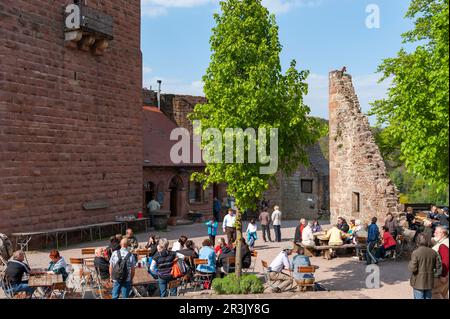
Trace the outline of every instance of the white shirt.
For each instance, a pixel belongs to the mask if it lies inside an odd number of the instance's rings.
[[[305,227],[302,232],[302,244],[306,246],[313,246],[315,245],[314,238],[312,230],[312,229],[309,225]]]
[[[176,241],[173,245],[171,251],[175,252],[181,250],[182,248],[180,243],[178,242],[180,241]]]
[[[228,227],[234,227],[236,216],[233,214],[231,217],[228,213],[224,218],[222,227],[225,232],[225,228]]]
[[[281,224],[281,215],[282,215],[281,211],[277,210],[275,210],[272,214],[271,218],[273,222],[273,225],[280,226]]]
[[[154,200],[151,200],[148,204],[147,206],[151,212],[152,211],[159,210],[161,207],[160,203]]]
[[[433,246],[433,250],[436,250],[434,251],[439,252],[439,248],[443,243],[448,249],[449,247],[449,239],[448,237],[446,238],[440,239],[442,240],[438,242],[434,245],[436,246]]]
[[[276,272],[280,272],[284,269],[291,269],[290,264],[290,262],[287,253],[284,251],[281,252],[281,253],[277,255],[277,256],[272,262],[269,267],[272,269],[270,270]]]
[[[257,227],[256,223],[254,224],[249,223],[246,231],[247,232],[253,233],[257,231]]]

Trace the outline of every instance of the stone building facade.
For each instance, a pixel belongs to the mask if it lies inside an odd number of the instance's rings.
[[[329,212],[329,165],[320,148],[319,144],[315,144],[307,148],[307,152],[309,157],[309,166],[300,165],[292,174],[287,175],[279,171],[276,176],[276,181],[271,183],[271,186],[264,196],[265,200],[269,202],[270,210],[275,205],[279,205],[286,219],[296,219],[305,218],[310,219],[319,217],[319,212]]]
[[[302,165],[292,174],[288,176],[280,172],[277,175],[276,182],[272,183],[270,189],[263,195],[273,209],[273,205],[279,205],[284,213],[284,217],[290,219],[297,219],[301,217],[312,218],[317,217],[319,211],[329,211],[329,175],[328,162],[324,157],[318,143],[308,148],[308,153],[310,161],[310,165],[306,167]],[[192,133],[192,126],[186,115],[193,111],[195,104],[207,102],[204,97],[200,97],[183,95],[163,94],[161,97],[161,111],[177,125],[186,128]],[[145,105],[157,105],[157,95],[155,91],[143,89],[143,97]],[[217,197],[222,200],[227,196],[226,189],[224,185],[215,186],[209,198]]]
[[[115,216],[140,210],[142,198],[143,161],[142,112],[142,68],[140,44],[140,2],[124,0],[105,1],[101,0],[88,0],[87,6],[109,16],[113,22],[113,39],[109,39],[109,48],[101,44],[103,52],[98,52],[95,37],[81,38],[78,46],[68,46],[65,34],[65,6],[74,4],[74,0],[1,0],[0,5],[0,231],[6,233],[71,227],[113,220]]]
[[[191,112],[198,101],[204,101],[204,98],[187,96],[167,95],[161,95],[161,110],[156,107],[156,96],[153,91],[143,90],[144,102],[143,114],[144,128],[144,159],[143,192],[143,208],[145,212],[149,200],[156,199],[161,205],[161,209],[171,211],[171,217],[177,220],[190,218],[190,212],[203,214],[203,220],[212,215],[213,198],[217,197],[221,200],[226,197],[225,185],[214,185],[203,190],[202,184],[189,180],[193,172],[199,172],[204,170],[204,163],[174,164],[170,158],[171,147],[177,142],[170,140],[171,131],[179,127],[186,128],[192,132],[192,125],[187,119],[187,114]]]
[[[368,119],[361,111],[360,105],[352,83],[352,77],[340,71],[334,71],[329,74],[329,150],[330,172],[330,203],[331,221],[336,222],[338,215],[350,219],[358,218],[369,222],[373,216],[377,216],[379,220],[384,220],[386,213],[400,211],[398,192],[395,186],[387,175],[385,164],[371,131]]]

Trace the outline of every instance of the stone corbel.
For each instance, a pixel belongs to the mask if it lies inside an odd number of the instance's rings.
[[[99,56],[103,55],[105,51],[108,47],[109,45],[109,41],[105,39],[97,39],[93,45],[92,48],[92,53],[97,56]]]
[[[65,46],[69,48],[77,48],[78,44],[78,42],[82,39],[83,35],[83,32],[79,30],[74,30],[76,31],[71,31],[65,32]]]
[[[79,46],[80,50],[85,51],[89,51],[92,46],[95,42],[95,36],[91,35],[84,35],[80,42],[79,41]]]

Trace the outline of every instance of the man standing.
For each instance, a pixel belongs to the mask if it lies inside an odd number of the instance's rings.
[[[408,268],[412,274],[411,276],[410,283],[413,288],[414,295],[414,299],[432,299],[432,291],[434,283],[435,275],[436,274],[441,272],[441,263],[438,254],[432,249],[428,247],[428,240],[422,233],[418,235],[418,241],[419,247],[412,253],[410,262]]]
[[[439,254],[442,265],[442,272],[439,277],[434,279],[434,286],[432,292],[432,299],[448,299],[449,289],[449,248],[448,229],[442,226],[437,226],[435,230],[434,237],[435,246],[433,246],[433,250]]]
[[[154,199],[152,199],[148,204],[147,206],[149,210],[150,219],[151,225],[154,225],[153,214],[153,212],[157,211],[161,209],[161,206],[159,202]]]
[[[259,216],[259,220],[261,224],[262,231],[262,235],[264,242],[267,242],[267,237],[270,242],[273,242],[272,238],[271,240],[270,225],[271,219],[266,207],[265,206]],[[266,234],[267,232],[267,236],[266,238]]]
[[[109,271],[111,280],[113,280],[112,299],[118,299],[120,294],[122,294],[122,298],[124,299],[128,298],[131,290],[131,286],[135,271],[136,261],[134,255],[128,251],[128,238],[123,238],[120,243],[121,249],[114,252],[111,257],[110,262]]]
[[[236,234],[235,221],[236,217],[233,211],[234,210],[230,208],[229,210],[228,208],[228,213],[224,218],[222,226],[224,234],[225,233],[226,233],[228,240],[228,245],[231,247],[236,238]]]
[[[373,216],[371,225],[369,225],[368,230],[367,244],[366,259],[367,265],[369,265],[372,263],[378,264],[378,259],[374,256],[376,255],[374,249],[376,245],[379,241],[379,237],[380,235],[378,227],[376,223],[377,223],[377,218]]]
[[[279,211],[279,206],[274,206],[274,210],[271,217],[273,224],[275,235],[275,239],[277,242],[281,242],[281,220],[282,214],[280,210]]]

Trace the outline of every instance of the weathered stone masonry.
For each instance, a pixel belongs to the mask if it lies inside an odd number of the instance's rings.
[[[329,146],[330,168],[330,201],[331,221],[335,222],[339,215],[349,219],[359,218],[369,222],[372,216],[377,216],[379,220],[384,221],[386,213],[399,211],[398,191],[388,177],[383,159],[371,131],[368,119],[361,111],[358,99],[353,86],[351,76],[335,70],[329,74]]]
[[[140,2],[125,0],[89,0],[87,5],[113,17],[114,38],[103,56],[96,56],[88,52],[64,47],[64,7],[75,1],[63,0],[1,0],[0,5],[0,231],[5,233],[68,227],[113,220],[115,216],[141,210],[143,172],[141,68],[140,33]],[[107,202],[108,208],[85,210],[82,205],[92,201]]]

